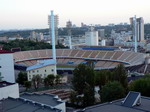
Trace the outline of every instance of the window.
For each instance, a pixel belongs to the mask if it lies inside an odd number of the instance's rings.
[[[55,69],[51,69],[52,73],[54,70]]]
[[[36,71],[39,72],[39,70]]]
[[[34,69],[32,72],[35,73]]]
[[[0,68],[2,68],[1,65]]]
[[[46,73],[46,70],[45,71]]]

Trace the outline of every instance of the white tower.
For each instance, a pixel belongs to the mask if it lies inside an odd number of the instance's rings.
[[[135,45],[135,52],[137,52],[137,21],[136,23],[137,20],[135,15],[133,22],[134,21],[133,25],[134,23],[134,33]]]
[[[53,14],[53,10],[51,11],[51,24],[50,25],[51,25],[51,30],[50,33],[52,38],[52,56],[56,63],[56,48],[55,48],[55,26],[54,26],[54,22],[55,20],[54,20],[54,14]],[[55,67],[54,74],[57,74],[56,67]],[[56,66],[56,65],[55,66]]]

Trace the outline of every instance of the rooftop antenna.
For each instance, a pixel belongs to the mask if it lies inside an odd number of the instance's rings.
[[[137,24],[136,20],[137,22],[136,18],[136,14],[134,18],[133,17],[134,29],[134,33],[135,45],[135,49],[134,49],[136,53],[137,51]]]
[[[55,41],[55,30],[54,21],[54,17],[53,10],[51,10],[51,22],[50,20],[51,24],[50,23],[51,27],[51,31],[52,43],[52,56],[56,63],[56,54]],[[55,66],[54,73],[55,74],[57,74],[56,68]]]

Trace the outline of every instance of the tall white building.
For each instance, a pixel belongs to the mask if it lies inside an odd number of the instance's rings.
[[[3,50],[0,50],[0,73],[3,78],[2,80],[13,83],[15,83],[14,67],[13,55],[12,52]]]
[[[93,46],[98,46],[98,31],[94,31],[94,28],[92,26],[90,30],[91,31],[85,32],[85,41],[86,45]]]
[[[55,35],[55,43],[57,46],[58,42],[58,29],[59,21],[59,17],[60,16],[56,15],[54,17],[54,21]],[[50,34],[50,39],[51,37],[51,16],[49,14],[48,19],[48,21]]]
[[[137,25],[135,26],[137,26],[136,30],[137,34],[136,33],[137,37],[137,41],[141,41],[145,40],[144,37],[144,21],[142,17],[138,18],[136,20]],[[133,16],[131,19],[130,17],[130,21],[133,33],[134,35],[134,27]],[[133,39],[134,41],[134,38]]]

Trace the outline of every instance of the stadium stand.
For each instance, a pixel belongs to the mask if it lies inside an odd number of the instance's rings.
[[[57,64],[63,64],[67,65],[68,63],[68,66],[73,65],[73,66],[76,65],[76,66],[84,61],[94,61],[96,62],[95,67],[102,67],[107,68],[115,67],[120,63],[122,63],[128,66],[143,64],[145,59],[145,58],[144,54],[140,53],[137,53],[129,51],[111,51],[91,50],[75,49],[69,50],[71,49],[57,49],[56,52],[57,60]],[[52,58],[52,51],[51,49],[48,49],[44,50],[37,50],[25,51],[17,52],[13,53],[15,63],[18,64],[23,64],[29,66],[30,66],[37,63],[38,60],[43,60]]]

